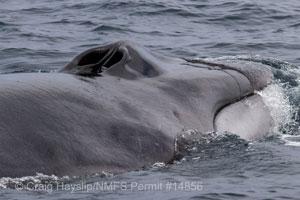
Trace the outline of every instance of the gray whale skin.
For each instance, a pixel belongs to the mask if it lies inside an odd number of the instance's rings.
[[[196,129],[203,133],[215,131],[229,131],[238,134],[243,138],[251,140],[262,136],[268,132],[272,124],[272,119],[260,96],[253,92],[263,89],[270,83],[272,76],[270,67],[261,64],[244,61],[237,61],[231,60],[210,62],[202,60],[189,60],[164,57],[150,52],[129,41],[120,41],[84,51],[57,73],[28,73],[6,74],[0,75],[0,177],[16,177],[34,175],[38,172],[46,174],[65,175],[85,175],[105,171],[115,173],[139,169],[157,162],[170,162],[174,157],[176,137],[186,130]]]

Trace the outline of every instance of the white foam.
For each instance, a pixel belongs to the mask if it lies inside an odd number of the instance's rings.
[[[281,135],[281,139],[285,142],[285,145],[291,146],[295,146],[300,147],[300,136],[298,135],[290,135],[284,134],[286,135]]]
[[[298,135],[290,135],[293,134],[297,134],[294,129],[291,134],[283,134],[280,132],[280,128],[287,129],[288,129],[288,126],[284,126],[286,125],[296,123],[294,119],[293,118],[293,107],[290,103],[287,96],[285,95],[283,87],[279,84],[278,83],[274,83],[263,90],[258,92],[256,92],[262,96],[265,103],[268,107],[270,109],[271,115],[274,121],[274,128],[273,132],[278,135],[279,135],[281,139],[285,144],[286,145],[291,146],[295,146],[300,147],[300,136]],[[289,129],[285,131],[289,132]]]
[[[279,132],[280,134],[280,127],[291,122],[292,120],[292,107],[289,102],[288,98],[285,94],[283,89],[280,85],[279,83],[273,83],[261,91],[257,91],[256,93],[262,96],[264,103],[266,104],[270,111],[271,117],[273,118],[274,122],[274,127],[273,132],[278,134]]]
[[[60,178],[54,175],[51,175],[51,176],[40,173],[36,173],[36,175],[34,176],[27,176],[18,178],[4,177],[0,178],[0,189],[12,188],[15,189],[16,187],[17,186],[23,184],[27,182],[31,182],[36,183],[36,184],[41,183],[41,184],[46,181],[47,182],[53,182],[69,180],[70,178],[67,176]]]
[[[203,60],[210,61],[214,61],[229,60],[247,60],[251,59],[260,58],[260,55],[237,55],[233,56],[222,56],[214,58],[206,58]]]
[[[153,168],[162,168],[166,167],[166,164],[162,162],[157,162],[153,164],[152,167]]]

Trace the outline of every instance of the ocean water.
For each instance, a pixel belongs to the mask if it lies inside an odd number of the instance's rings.
[[[0,178],[0,199],[151,199],[300,199],[300,111],[299,107],[300,99],[300,2],[296,0],[250,0],[231,1],[227,0],[108,0],[42,0],[0,0],[0,73],[39,72],[51,72],[61,68],[80,52],[103,43],[126,39],[134,41],[160,54],[177,57],[212,59],[240,59],[263,63],[272,66],[275,78],[271,85],[259,92],[270,109],[276,126],[270,135],[258,141],[243,141],[232,133],[221,137],[213,134],[202,135],[184,145],[184,158],[173,164],[156,163],[149,168],[117,175],[108,174],[104,172],[86,177],[61,177],[39,174],[33,177],[11,178]],[[190,130],[185,134],[198,134],[196,130]]]

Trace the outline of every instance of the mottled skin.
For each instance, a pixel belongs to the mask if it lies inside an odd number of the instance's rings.
[[[25,73],[0,75],[0,177],[7,176],[11,177],[32,175],[37,172],[60,175],[81,175],[99,172],[103,170],[116,173],[140,168],[158,161],[167,162],[173,159],[175,138],[184,130],[195,129],[205,133],[215,130],[214,121],[217,114],[223,107],[239,100],[266,86],[272,77],[271,70],[266,66],[258,64],[242,62],[221,64],[217,63],[189,62],[185,60],[156,56],[129,42],[120,41],[109,45],[91,49],[79,55],[59,73]]]

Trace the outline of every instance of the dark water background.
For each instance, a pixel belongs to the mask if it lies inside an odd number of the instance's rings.
[[[231,135],[223,138],[209,138],[194,145],[184,159],[176,164],[152,168],[110,177],[95,176],[70,179],[71,184],[83,180],[90,183],[109,181],[132,183],[161,183],[165,186],[169,183],[189,183],[194,182],[201,185],[201,190],[194,191],[190,189],[179,188],[168,191],[165,188],[161,190],[127,191],[116,190],[112,191],[95,191],[91,192],[79,191],[72,193],[68,191],[38,192],[8,189],[0,189],[0,199],[163,199],[300,199],[300,166],[299,127],[299,111],[300,95],[298,66],[300,62],[300,0],[243,0],[239,1],[221,0],[210,1],[206,0],[143,0],[137,1],[127,0],[63,0],[0,0],[0,73],[10,73],[40,71],[45,72],[54,71],[62,67],[76,55],[87,48],[122,39],[129,39],[147,47],[156,52],[177,57],[205,58],[225,56],[232,56],[231,59],[249,59],[272,66],[277,80],[273,83],[278,87],[268,93],[267,98],[280,94],[285,96],[280,108],[286,109],[284,119],[274,112],[280,130],[273,135],[260,141],[248,143]],[[283,136],[287,135],[295,142],[288,146]],[[0,187],[10,187],[6,180],[0,178]],[[24,178],[12,181],[24,183]],[[34,180],[41,181],[42,177],[36,176]]]

